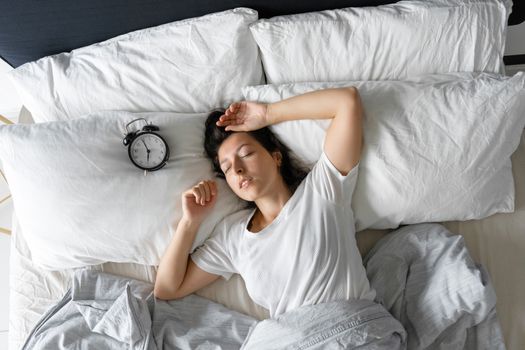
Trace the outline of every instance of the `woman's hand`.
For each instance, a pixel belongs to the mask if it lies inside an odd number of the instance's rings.
[[[268,113],[268,105],[260,103],[244,101],[232,103],[222,116],[219,119],[216,124],[217,126],[226,127],[225,131],[250,131],[259,129],[267,126],[271,124]]]
[[[200,182],[182,194],[182,200],[183,214],[182,219],[192,223],[200,224],[209,213],[215,204],[217,196],[217,188],[215,180],[206,180]]]

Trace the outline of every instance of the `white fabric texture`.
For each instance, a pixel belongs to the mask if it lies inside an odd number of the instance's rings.
[[[523,233],[525,229],[525,134],[522,134],[520,146],[512,156],[512,167],[516,188],[516,201],[514,213],[495,214],[485,219],[460,222],[456,221],[442,223],[452,232],[461,234],[473,259],[487,268],[497,293],[497,313],[508,349],[525,349],[525,338],[522,331],[525,327],[525,300],[522,296],[525,285],[522,266],[525,266],[525,237]],[[9,312],[9,349],[19,349],[30,331],[48,307],[56,303],[67,289],[70,279],[66,272],[75,270],[46,271],[40,268],[33,263],[21,230],[14,214],[11,241],[9,272],[10,305]],[[243,281],[237,273],[227,281],[221,278],[210,285],[198,291],[197,294],[223,304],[232,309],[252,316],[262,320],[268,317],[268,311],[256,304],[249,298]],[[153,282],[155,277],[155,267],[128,263],[106,263],[92,266],[103,271]],[[366,255],[369,250],[389,230],[365,230],[357,233],[356,238],[362,256]],[[30,114],[23,108],[19,118],[19,123],[33,123]]]
[[[364,143],[358,180],[352,203],[358,231],[369,228],[380,229],[397,227],[401,224],[480,219],[499,212],[508,213],[514,211],[514,186],[510,157],[517,148],[525,122],[525,74],[521,72],[512,77],[483,73],[456,73],[426,76],[410,81],[381,81],[326,83],[304,83],[248,87],[243,90],[246,100],[272,102],[309,91],[331,87],[357,86],[363,102],[365,114],[363,121]],[[270,126],[284,142],[301,158],[312,164],[319,157],[329,120],[298,120]]]
[[[229,278],[232,273],[239,273],[244,279],[249,294],[256,303],[268,309],[272,318],[303,305],[311,305],[336,300],[359,299],[374,300],[375,291],[370,288],[359,252],[356,245],[354,223],[350,199],[358,176],[358,164],[345,177],[340,173],[323,152],[316,164],[283,207],[277,217],[267,226],[257,233],[250,232],[246,226],[256,210],[249,209],[230,215],[219,224],[211,237],[191,255],[192,260],[203,270]]]
[[[507,349],[525,349],[525,299],[522,294],[525,289],[525,273],[523,269],[525,265],[525,214],[525,131],[521,137],[521,142],[518,149],[512,156],[513,176],[515,181],[516,193],[515,211],[511,213],[502,213],[493,215],[483,220],[457,221],[443,223],[450,231],[462,235],[473,259],[484,266],[487,270],[494,285],[497,297],[497,312],[503,333]]]
[[[30,252],[15,214],[13,214],[13,230],[11,238],[9,273],[9,332],[8,337],[9,349],[20,349],[28,335],[48,308],[57,303],[71,286],[72,277],[77,269],[65,269],[54,271],[44,270],[33,263]],[[196,294],[222,304],[233,310],[249,315],[258,319],[264,319],[268,317],[268,312],[253,302],[248,296],[244,282],[238,274],[227,281],[219,279],[215,282],[196,292]],[[152,266],[130,263],[107,263],[89,266],[95,270],[133,278],[148,282],[154,283],[156,274],[156,267]]]
[[[8,337],[9,349],[20,349],[28,335],[45,311],[50,307],[58,302],[70,286],[71,278],[76,269],[64,269],[52,271],[43,269],[34,263],[15,212],[14,211],[12,221],[13,225],[11,239],[9,271],[9,333]],[[196,292],[196,294],[222,304],[233,310],[246,314],[261,320],[268,317],[268,311],[253,302],[246,291],[245,283],[238,274],[227,281],[220,279]],[[154,283],[156,274],[156,266],[127,263],[107,262],[103,264],[91,265],[90,268],[105,272],[133,278]],[[19,117],[19,122],[25,124],[33,124],[34,122],[28,110],[23,108]]]
[[[525,264],[525,255],[520,253],[525,250],[525,238],[523,234],[525,227],[525,134],[522,134],[521,144],[512,157],[513,171],[516,184],[516,212],[509,214],[496,214],[486,219],[461,222],[450,222],[444,223],[451,232],[462,234],[469,251],[475,261],[483,264],[489,272],[497,294],[497,311],[508,349],[521,349],[525,347],[525,339],[522,332],[525,326],[525,316],[522,311],[525,307],[525,299],[521,297],[525,284],[522,268]],[[29,332],[47,309],[58,301],[67,289],[70,281],[70,275],[74,270],[47,271],[40,268],[31,261],[31,256],[15,216],[14,215],[11,242],[9,272],[10,305],[9,312],[9,349],[19,349]],[[269,317],[267,310],[257,305],[249,298],[243,281],[238,274],[227,281],[221,278],[196,293],[223,304],[232,309],[260,319]],[[126,263],[106,263],[92,267],[107,272],[153,282],[155,277],[155,268],[151,266]],[[368,251],[369,247],[373,246],[388,230],[366,230],[357,233],[357,243],[363,257]]]
[[[503,339],[495,311],[496,301],[496,294],[485,269],[473,261],[466,247],[462,236],[449,232],[443,225],[426,223],[406,226],[392,232],[377,243],[364,260],[368,277],[377,294],[376,301],[383,305],[394,317],[402,323],[407,332],[407,349],[458,350],[504,350]]]
[[[0,127],[0,156],[13,198],[13,203],[35,263],[49,269],[60,269],[78,267],[110,261],[157,265],[169,242],[182,212],[181,193],[200,181],[214,177],[212,166],[203,149],[204,124],[207,114],[144,113],[113,112],[107,111],[74,120],[28,125],[12,125]],[[159,134],[164,137],[170,148],[170,159],[164,168],[144,176],[144,172],[133,165],[122,142],[126,124],[139,116],[160,127]],[[193,247],[200,245],[211,233],[215,225],[227,215],[239,210],[246,205],[230,189],[224,180],[217,179],[219,195],[216,205],[199,228]]]
[[[224,107],[241,97],[239,87],[262,83],[263,73],[257,46],[247,26],[258,18],[257,11],[245,8],[235,9],[170,23],[129,33],[95,44],[30,62],[10,71],[8,75],[18,92],[22,102],[31,112],[36,122],[73,119],[89,113],[101,110],[125,110],[133,112],[160,111],[171,112],[205,112],[218,107]]]
[[[295,82],[402,79],[428,73],[445,73],[463,71],[483,71],[497,73],[504,73],[503,60],[508,18],[510,14],[512,2],[508,0],[408,0],[392,4],[373,7],[349,8],[280,16],[260,20],[249,26],[261,51],[263,65],[268,83],[278,84]]]

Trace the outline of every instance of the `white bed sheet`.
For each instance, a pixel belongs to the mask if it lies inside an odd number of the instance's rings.
[[[451,231],[463,235],[469,250],[474,259],[486,267],[494,284],[498,298],[497,310],[506,343],[507,349],[525,349],[525,298],[525,251],[525,134],[523,134],[518,151],[512,156],[514,178],[516,185],[516,212],[509,214],[496,214],[486,219],[463,222],[448,222],[443,224]],[[41,269],[32,263],[30,254],[17,221],[13,213],[13,231],[11,239],[10,278],[9,349],[19,349],[29,333],[44,312],[61,298],[69,286],[71,280],[70,276],[73,270],[49,271]],[[228,307],[260,319],[268,317],[267,310],[257,305],[249,298],[243,281],[237,274],[228,281],[221,279],[196,293],[225,305]],[[107,272],[153,282],[156,274],[156,267],[136,264],[107,263],[90,267]],[[357,233],[358,245],[363,256],[383,236],[389,231],[386,230],[368,230]],[[33,122],[27,109],[22,109],[20,116],[20,123],[28,123]]]

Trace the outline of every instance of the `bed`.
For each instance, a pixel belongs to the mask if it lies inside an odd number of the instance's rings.
[[[45,57],[106,40],[139,29],[235,8],[241,6],[258,10],[260,18],[348,7],[375,6],[392,3],[388,1],[340,1],[324,2],[321,7],[314,2],[281,2],[277,5],[235,1],[207,2],[178,3],[159,1],[154,8],[138,2],[112,3],[92,2],[84,8],[72,6],[63,1],[55,1],[44,6],[30,2],[32,11],[27,10],[28,3],[22,2],[1,9],[4,19],[13,18],[32,25],[22,28],[13,24],[0,37],[0,56],[15,67]],[[452,232],[463,236],[469,251],[474,260],[486,268],[496,291],[498,315],[507,349],[521,349],[525,347],[525,304],[521,297],[525,288],[525,280],[522,267],[525,263],[525,237],[525,134],[520,134],[517,150],[511,156],[515,195],[513,208],[501,208],[481,219],[437,220]],[[89,263],[76,256],[61,261],[62,251],[48,257],[50,250],[37,251],[34,247],[42,243],[21,229],[18,214],[14,212],[11,239],[10,277],[9,349],[19,349],[34,326],[49,307],[58,302],[70,285],[72,275],[83,263],[92,269],[129,277],[148,282],[154,282],[156,269],[154,260],[142,259],[144,263],[130,262],[123,258],[111,259],[111,251]],[[272,56],[264,37],[265,26],[279,25],[279,21],[261,23],[260,32],[253,32],[260,46],[253,52],[261,52],[264,71],[250,68],[244,77],[235,77],[234,83],[243,86],[268,83],[277,84],[314,81],[363,80],[340,71],[316,71],[313,79],[308,77],[308,69],[294,71],[293,66],[299,57],[283,57],[283,52],[275,51],[277,58]],[[60,76],[46,73],[39,78],[39,83],[47,83],[53,77],[57,86],[42,92],[38,99],[28,88],[18,90],[25,104],[20,113],[19,124],[27,124],[68,120],[69,116],[86,114],[85,105],[79,102],[75,93],[67,93],[68,85],[59,86]],[[168,104],[157,101],[149,105],[142,96],[132,96],[137,102],[133,106],[126,101],[110,104],[118,98],[114,85],[107,90],[108,98],[100,103],[101,110],[122,109],[134,112],[159,111],[170,112],[169,102],[181,107],[177,112],[200,113],[242,97],[237,90],[209,85],[214,97],[208,101],[200,95],[191,103],[180,102],[180,96],[167,96]],[[242,279],[237,275],[226,281],[221,279],[196,293],[259,320],[268,318],[268,311],[251,300]],[[391,229],[384,228],[364,228],[357,233],[358,246],[363,258]],[[368,80],[382,80],[408,78],[405,74],[418,74],[417,70],[412,72],[387,66],[383,71],[373,70],[373,61],[364,70],[369,72]],[[50,214],[40,203],[34,204],[41,209],[37,215],[34,207],[19,205],[22,221],[27,222],[28,212],[33,212],[33,225],[26,224],[27,231],[39,232],[37,226]],[[235,67],[224,68],[224,72],[217,72],[225,63],[218,62],[207,75],[223,81],[234,72]],[[522,4],[515,3],[508,24],[520,24],[525,18]],[[501,64],[502,50],[499,46],[500,62],[485,61],[479,64],[488,71],[503,73],[497,64]],[[84,99],[92,93],[93,87],[76,85]],[[234,66],[245,68],[250,64],[243,61],[243,56],[232,60]],[[235,211],[239,204],[229,202],[224,204],[224,210]],[[455,58],[459,62],[463,56],[472,58],[472,53],[465,50]],[[291,67],[281,74],[275,61]],[[19,85],[30,82],[27,75],[18,77]],[[72,266],[61,270],[55,267],[64,262]],[[49,63],[54,69],[64,62],[59,60]],[[391,221],[384,225],[396,228],[400,222]],[[53,109],[58,100],[63,109]],[[240,51],[247,50],[247,43],[242,43]],[[66,32],[62,29],[65,24],[72,29]],[[279,28],[274,33],[280,34],[286,30]],[[147,82],[149,88],[159,81]],[[209,223],[208,232],[213,226],[217,221]],[[297,75],[285,76],[287,70]],[[304,66],[311,64],[305,59]],[[289,131],[282,129],[283,136]],[[398,72],[395,77],[387,75]]]

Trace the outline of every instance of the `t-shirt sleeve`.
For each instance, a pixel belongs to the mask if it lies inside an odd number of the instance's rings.
[[[321,155],[321,156],[308,175],[308,181],[317,193],[318,192],[325,199],[331,202],[343,204],[350,204],[357,181],[359,163],[354,166],[346,176],[342,175],[329,159],[324,150]]]
[[[231,257],[230,250],[231,236],[226,228],[226,223],[223,221],[219,223],[210,237],[190,255],[192,260],[198,267],[207,272],[221,276],[226,280],[230,279],[233,273],[237,273]]]

